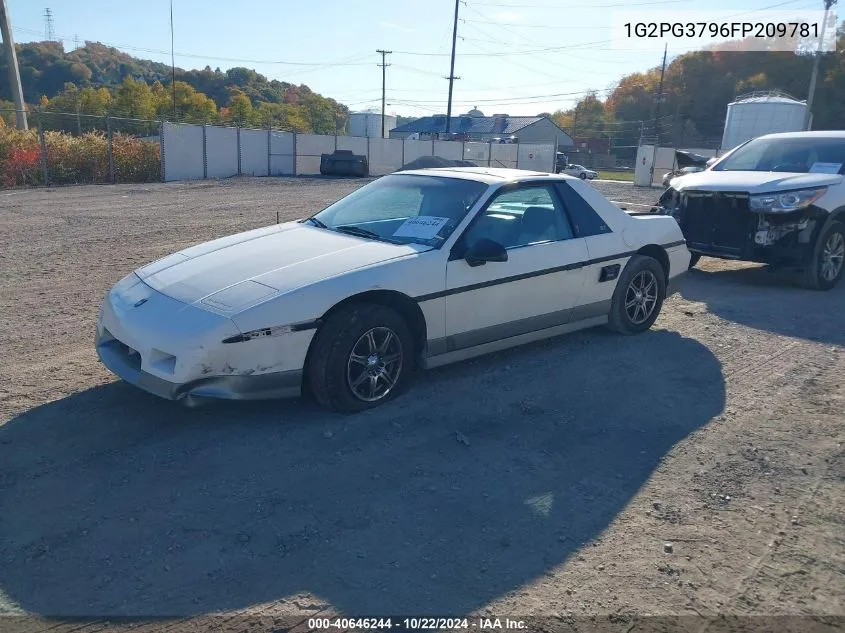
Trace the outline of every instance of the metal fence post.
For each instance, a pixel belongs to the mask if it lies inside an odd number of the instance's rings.
[[[372,163],[370,155],[370,137],[368,136],[366,137],[367,145],[366,154],[367,156],[368,170],[372,168]]]
[[[297,175],[297,134],[294,130],[293,134],[292,153],[292,175],[295,176]]]
[[[267,174],[268,177],[272,175],[271,170],[271,155],[272,133],[271,128],[268,124],[267,135],[267,169],[268,173]]]
[[[492,141],[488,141],[488,167],[491,166],[492,158]]]
[[[207,170],[207,124],[203,124],[202,129],[202,145],[203,167],[203,179],[208,179]]]
[[[515,168],[518,169],[519,167],[519,161],[520,147],[519,143],[516,144],[517,148],[516,161]]]
[[[334,139],[334,151],[336,152],[338,148],[338,137],[336,133],[335,132]]]
[[[36,110],[36,118],[40,143],[40,158],[42,177],[45,185],[49,185],[49,177],[47,161],[47,153],[46,142],[43,127],[40,106]]]
[[[106,119],[108,145],[108,158],[109,180],[111,184],[115,184],[115,169],[113,151],[113,137],[111,125],[111,116],[107,114]]]
[[[160,154],[161,172],[161,176],[162,182],[166,182],[166,175],[165,158],[166,154],[165,147],[165,139],[164,130],[165,122],[163,117],[159,123],[159,134]]]
[[[405,165],[405,144],[406,138],[402,138],[402,144],[401,157],[402,167],[406,166]]]
[[[242,175],[242,171],[241,138],[241,127],[237,125],[236,129],[237,145],[237,173],[239,176]]]

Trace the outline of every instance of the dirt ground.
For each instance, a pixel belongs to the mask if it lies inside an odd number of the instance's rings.
[[[845,394],[845,285],[825,294],[801,289],[793,279],[757,266],[704,259],[667,303],[653,331],[633,338],[592,330],[419,375],[411,392],[373,412],[347,417],[326,413],[306,399],[185,409],[116,381],[96,360],[93,341],[98,302],[112,284],[142,263],[208,239],[312,212],[359,186],[361,181],[249,179],[202,183],[76,187],[0,193],[0,613],[92,618],[127,615],[184,617],[213,613],[308,617],[325,613],[549,616],[577,630],[584,615],[845,615],[845,469],[843,409]],[[651,204],[659,192],[620,184],[593,184],[613,200]]]

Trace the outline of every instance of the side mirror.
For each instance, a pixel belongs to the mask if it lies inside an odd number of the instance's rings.
[[[483,265],[488,262],[504,262],[508,260],[508,255],[506,250],[503,245],[495,241],[485,238],[481,238],[470,246],[464,257],[469,266],[473,267]]]

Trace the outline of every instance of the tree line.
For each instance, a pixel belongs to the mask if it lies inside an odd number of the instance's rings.
[[[666,67],[658,124],[654,123],[656,100],[659,91],[661,67],[624,76],[601,98],[598,92],[589,93],[571,108],[550,113],[557,124],[579,137],[603,137],[611,140],[615,146],[637,145],[641,134],[651,137],[660,136],[660,142],[669,145],[718,147],[722,135],[727,105],[737,97],[753,91],[780,90],[800,100],[806,100],[813,61],[813,52],[802,51],[798,53],[772,51],[758,52],[736,51],[737,43],[732,43],[715,49],[686,53],[675,58]],[[843,129],[845,125],[845,35],[839,31],[836,51],[825,54],[821,60],[813,109],[813,130]]]
[[[272,127],[299,132],[325,134],[341,133],[346,129],[349,111],[346,106],[312,91],[306,86],[271,80],[253,70],[245,68],[189,70],[176,69],[174,83],[171,68],[163,64],[135,58],[116,49],[92,42],[67,53],[60,42],[35,42],[17,45],[18,58],[25,101],[45,111],[44,126],[73,132],[102,128],[102,122],[89,118],[110,116],[150,120],[168,119],[196,123],[224,123],[243,126]],[[5,82],[0,85],[0,111],[7,123],[13,123],[10,87]],[[7,77],[6,60],[0,57],[0,76]],[[79,117],[49,116],[59,112],[70,113]]]

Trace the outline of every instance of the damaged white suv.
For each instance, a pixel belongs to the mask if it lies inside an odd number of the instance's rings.
[[[775,267],[796,268],[804,271],[806,285],[812,288],[826,290],[835,286],[842,276],[845,253],[845,131],[821,131],[774,134],[758,137],[736,148],[705,171],[676,178],[661,196],[656,212],[674,216],[680,225],[692,255],[691,266],[703,255],[722,258],[766,263]]]

